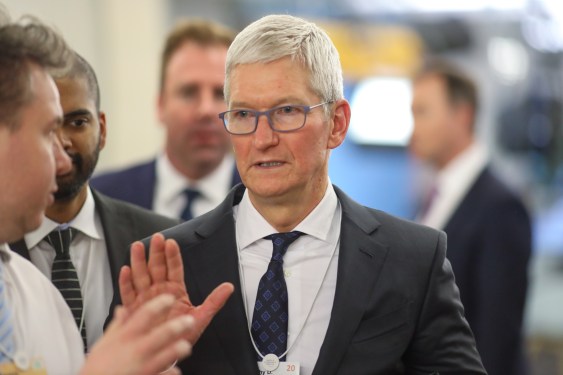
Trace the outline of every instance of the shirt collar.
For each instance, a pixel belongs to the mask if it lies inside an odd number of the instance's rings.
[[[235,220],[237,224],[237,242],[241,251],[256,241],[278,231],[269,224],[266,220],[255,208],[252,204],[248,195],[248,190],[246,190],[238,206],[234,207]],[[332,221],[337,209],[338,201],[336,194],[332,185],[329,181],[323,198],[310,214],[293,229],[302,232],[317,238],[323,241],[327,241]],[[244,230],[239,230],[241,227],[239,223],[244,223]]]
[[[0,257],[2,262],[6,263],[10,261],[10,257],[11,257],[8,244],[4,243],[0,243]]]
[[[38,229],[25,235],[24,239],[28,248],[31,249],[38,245],[48,234],[59,226],[71,226],[91,238],[99,240],[104,239],[103,230],[97,219],[96,221],[95,204],[93,196],[89,188],[88,187],[86,201],[76,217],[68,223],[58,223],[46,217],[44,219]]]
[[[438,187],[440,194],[444,191],[456,190],[471,186],[473,181],[474,181],[485,166],[486,166],[488,158],[487,153],[483,146],[476,142],[475,142],[455,158],[442,169],[438,174]]]
[[[156,171],[159,191],[158,194],[163,197],[165,202],[169,202],[179,196],[187,187],[199,190],[203,198],[213,201],[221,202],[230,189],[232,176],[232,170],[234,163],[233,154],[227,153],[218,167],[208,175],[196,181],[191,181],[179,172],[172,164],[166,154],[162,154],[157,158],[156,165]],[[159,183],[164,181],[167,183]]]

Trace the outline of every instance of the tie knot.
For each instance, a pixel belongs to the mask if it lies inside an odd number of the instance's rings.
[[[70,244],[75,234],[75,230],[69,227],[61,230],[56,229],[49,233],[45,238],[48,243],[54,248],[57,254],[68,254],[69,250]]]
[[[288,232],[274,233],[263,238],[272,240],[273,246],[272,261],[283,262],[283,258],[289,246],[298,238],[305,233],[297,231]]]
[[[199,190],[192,188],[186,188],[183,192],[183,193],[186,197],[188,201],[190,201],[200,196],[200,194],[201,194]]]

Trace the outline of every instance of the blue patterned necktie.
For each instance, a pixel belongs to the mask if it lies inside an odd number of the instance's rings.
[[[189,220],[193,218],[192,206],[193,202],[202,194],[197,190],[189,188],[188,188],[183,191],[183,193],[187,200],[186,204],[181,214],[181,218],[185,221]]]
[[[13,336],[14,327],[12,317],[12,312],[6,297],[6,285],[4,275],[4,263],[0,258],[0,345],[2,346],[2,350],[0,350],[0,363],[11,361],[15,351],[14,334]]]
[[[83,320],[83,302],[79,279],[75,268],[71,260],[69,252],[75,229],[69,228],[59,230],[54,230],[48,235],[45,238],[50,245],[55,249],[56,254],[52,269],[51,281],[61,293],[71,310],[75,321],[80,331],[83,340],[85,353],[87,349],[87,340],[85,323]]]
[[[259,351],[264,356],[271,353],[277,355],[281,360],[285,360],[285,356],[282,357],[287,348],[288,314],[288,294],[283,269],[283,258],[289,246],[303,233],[296,231],[293,232],[273,234],[263,238],[272,240],[273,244],[273,250],[271,259],[267,270],[260,280],[252,320],[251,331],[253,339]]]

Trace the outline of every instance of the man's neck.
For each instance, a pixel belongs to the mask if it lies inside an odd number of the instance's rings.
[[[324,180],[324,184],[319,184],[311,187],[310,191],[304,192],[290,193],[282,197],[273,198],[269,197],[262,198],[254,194],[249,190],[249,198],[255,208],[266,220],[271,225],[279,232],[290,232],[310,214],[323,198],[326,191],[326,186],[328,182]]]
[[[71,199],[67,200],[56,200],[52,205],[47,208],[45,215],[50,219],[60,224],[63,223],[67,223],[74,219],[78,214],[82,208],[86,200],[88,192],[88,186],[86,183],[80,190],[78,194]]]
[[[435,167],[440,171],[444,169],[454,160],[469,149],[474,143],[475,139],[472,137],[463,140],[455,145],[455,148],[450,149],[450,152],[444,157],[435,163]]]
[[[196,181],[201,179],[212,173],[220,164],[212,164],[190,163],[184,163],[167,152],[166,156],[173,167],[175,169],[181,174],[186,177],[190,181]]]

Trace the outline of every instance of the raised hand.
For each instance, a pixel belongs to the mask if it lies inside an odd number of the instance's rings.
[[[168,312],[168,319],[189,313],[194,319],[194,327],[186,334],[185,338],[194,345],[217,312],[222,308],[234,290],[234,286],[229,283],[224,283],[215,288],[200,306],[194,306],[190,301],[184,281],[184,273],[182,260],[178,244],[172,239],[166,239],[158,232],[151,238],[149,250],[149,261],[146,260],[144,245],[140,242],[133,243],[131,250],[131,265],[122,267],[119,279],[119,283],[121,299],[127,313],[131,314],[138,309],[140,305],[158,295],[165,293],[173,295],[175,299],[174,307]]]

